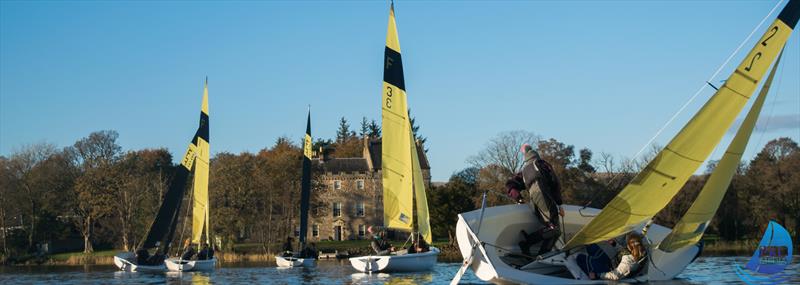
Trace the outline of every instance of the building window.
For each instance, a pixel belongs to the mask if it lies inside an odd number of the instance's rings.
[[[364,188],[364,180],[357,180],[356,183],[356,188],[359,190],[363,190]]]
[[[339,202],[334,202],[333,205],[333,216],[336,217],[341,217],[342,204]]]
[[[315,224],[312,227],[312,236],[315,237],[319,237],[319,225]]]
[[[358,226],[358,236],[361,240],[362,239],[365,237],[366,233],[366,226],[362,224]]]
[[[356,216],[360,217],[364,217],[365,215],[365,213],[364,202],[357,202],[356,205]]]
[[[339,180],[334,180],[333,186],[334,190],[338,190],[341,189],[341,181]]]

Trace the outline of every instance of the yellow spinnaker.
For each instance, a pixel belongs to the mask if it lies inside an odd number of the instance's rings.
[[[195,138],[195,152],[194,175],[193,191],[192,226],[192,242],[196,244],[200,244],[204,228],[206,235],[206,242],[209,242],[209,197],[208,193],[209,175],[210,148],[209,141],[209,129],[208,92],[207,81],[204,86],[201,111],[201,125]]]
[[[780,61],[779,56],[765,81],[759,94],[725,153],[694,202],[669,235],[659,244],[658,248],[669,253],[683,247],[695,244],[700,240],[709,223],[714,216],[723,198],[738,167],[740,161],[756,123]]]
[[[741,63],[722,86],[670,142],[595,218],[568,241],[564,248],[570,249],[580,245],[593,243],[619,236],[632,230],[649,220],[669,202],[712,151],[754,92],[760,80],[786,42],[797,20],[800,1],[790,1],[778,17],[769,27]]]
[[[416,199],[417,227],[418,233],[423,236],[424,240],[430,245],[432,242],[432,235],[430,225],[429,213],[424,180],[418,154],[417,144],[413,141],[411,144],[411,150],[413,167],[414,194]],[[414,138],[413,131],[411,135],[412,141]]]
[[[412,147],[412,139],[408,115],[407,101],[405,90],[399,41],[396,28],[394,12],[393,7],[390,12],[386,42],[384,65],[384,79],[382,91],[382,156],[381,160],[383,189],[384,221],[385,227],[411,231],[413,223],[413,188],[412,157],[409,151]]]

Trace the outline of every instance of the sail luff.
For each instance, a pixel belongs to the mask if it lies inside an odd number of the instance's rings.
[[[800,0],[791,0],[735,70],[718,90],[658,155],[588,224],[564,245],[567,250],[580,245],[593,243],[619,236],[640,226],[650,219],[667,204],[708,156],[752,95],[761,79],[788,39],[800,14]]]
[[[310,111],[309,109],[307,120],[306,132],[304,138],[303,158],[302,165],[301,191],[300,224],[300,235],[299,239],[302,251],[305,245],[307,237],[308,217],[311,189],[311,167],[312,145],[310,115]]]
[[[780,63],[781,56],[779,55],[764,83],[759,94],[720,161],[699,194],[686,213],[676,225],[668,236],[659,244],[659,249],[668,252],[697,243],[703,235],[709,223],[714,216],[730,184],[751,136],[777,69]]]
[[[413,223],[413,185],[412,160],[410,152],[411,146],[411,140],[402,64],[399,41],[396,28],[394,10],[392,6],[390,14],[387,33],[384,62],[384,74],[382,90],[382,152],[381,164],[383,191],[384,217],[384,225],[389,228],[411,231]]]
[[[411,145],[412,163],[414,187],[414,192],[416,204],[417,232],[422,235],[427,244],[432,244],[432,234],[430,224],[429,212],[426,193],[426,187],[422,171],[418,152],[422,146],[412,142]],[[413,131],[411,135],[412,141],[414,138]]]
[[[208,219],[209,199],[208,194],[210,153],[209,134],[208,85],[207,87],[207,81],[204,87],[200,118],[200,122],[199,135],[195,137],[194,143],[196,147],[194,169],[193,201],[192,214],[192,243],[199,244],[201,243],[204,230],[208,228]]]

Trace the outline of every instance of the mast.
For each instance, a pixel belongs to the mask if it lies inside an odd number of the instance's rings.
[[[306,129],[304,140],[301,186],[300,225],[300,248],[301,252],[305,248],[307,236],[308,218],[311,190],[311,167],[312,145],[310,114],[310,106],[309,106]]]

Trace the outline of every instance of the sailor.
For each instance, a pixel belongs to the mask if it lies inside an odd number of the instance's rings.
[[[161,249],[158,249],[154,254],[147,259],[146,265],[159,265],[163,264],[165,259],[167,257],[163,254]]]
[[[396,250],[391,245],[389,242],[385,240],[385,232],[382,230],[373,230],[372,226],[367,229],[368,233],[373,234],[373,239],[371,243],[371,246],[377,255],[387,255]]]
[[[184,251],[180,258],[183,260],[190,260],[194,257],[197,252],[192,244],[189,239],[186,239],[184,243]]]
[[[550,251],[554,246],[562,231],[559,226],[560,216],[564,216],[564,212],[560,184],[551,165],[546,161],[540,158],[539,154],[528,144],[525,144],[520,148],[524,155],[524,166],[521,174],[525,185],[529,192],[530,206],[541,226],[532,233],[528,235],[524,230],[520,232],[526,237],[520,244],[523,253],[530,255],[530,247],[535,244],[542,243],[535,255],[540,255]]]
[[[203,243],[201,250],[198,252],[197,256],[197,260],[205,260],[210,259],[209,255],[214,253],[210,253],[210,249],[207,243]]]
[[[136,252],[136,263],[140,265],[144,265],[147,264],[148,260],[150,257],[149,253],[146,249],[142,248],[138,248]]]
[[[603,244],[593,244],[587,247],[586,255],[582,253],[568,256],[566,266],[575,278],[583,280],[590,279],[619,280],[629,276],[635,276],[643,268],[647,253],[646,249],[643,243],[643,235],[632,232],[626,236],[624,243],[626,246],[617,245],[621,243],[614,240],[607,241],[608,245],[615,247],[616,253],[609,255],[608,246],[603,246]],[[613,259],[608,256],[616,256]]]
[[[287,237],[287,239],[285,243],[283,245],[283,255],[284,257],[288,257],[292,256],[293,252],[293,244],[292,246],[293,241],[292,237]]]

